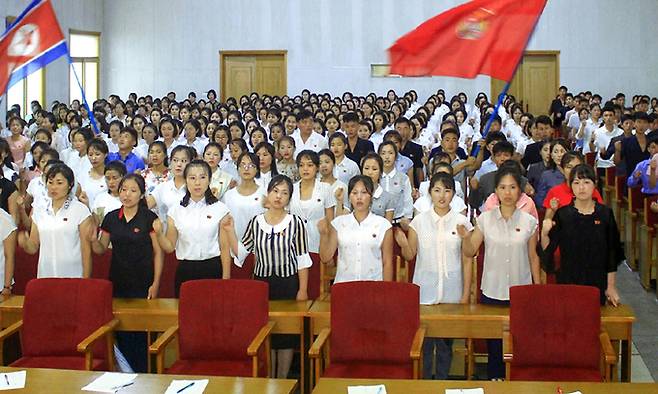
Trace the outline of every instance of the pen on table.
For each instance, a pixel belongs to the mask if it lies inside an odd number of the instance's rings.
[[[4,374],[5,381],[8,386],[10,385],[10,384],[7,374]]]
[[[187,389],[188,388],[194,385],[195,383],[196,382],[192,382],[187,385],[183,387],[177,391],[176,392],[176,393],[180,393]]]
[[[117,391],[123,388],[130,386],[134,384],[134,382],[130,382],[125,384],[112,387],[111,390],[116,391]]]
[[[377,391],[377,394],[381,394],[383,387],[383,385],[380,385]]]

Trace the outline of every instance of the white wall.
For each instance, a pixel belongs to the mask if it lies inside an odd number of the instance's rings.
[[[161,95],[172,89],[182,96],[192,89],[198,93],[219,88],[219,50],[264,49],[288,49],[288,94],[298,94],[303,88],[339,94],[348,89],[359,95],[372,91],[382,95],[390,88],[400,92],[415,88],[422,99],[442,87],[451,95],[463,89],[472,98],[479,90],[489,92],[489,77],[479,77],[473,80],[450,78],[370,78],[370,63],[387,63],[387,48],[399,37],[431,17],[464,1],[458,0],[200,0],[193,1],[174,0],[52,0],[63,31],[68,35],[68,29],[101,31],[101,95],[116,93],[125,96],[132,91]],[[550,0],[541,18],[528,50],[560,50],[561,82],[574,91],[589,89],[608,97],[621,90],[629,96],[640,92],[658,96],[658,55],[654,41],[658,34],[658,2],[654,0],[619,1],[615,0]],[[48,66],[46,92],[48,101],[68,99],[68,65],[63,58]],[[18,15],[29,0],[1,0],[0,17]]]
[[[369,64],[387,62],[386,50],[396,38],[411,30],[421,22],[463,1],[403,0],[233,0],[211,1],[153,0],[117,0],[104,2],[103,94],[117,93],[124,96],[133,91],[158,95],[174,90],[181,96],[192,90],[199,93],[219,86],[219,50],[260,49],[288,49],[288,94],[297,94],[304,88],[338,94],[348,89],[360,95],[372,91],[383,95],[389,87],[401,92],[412,88],[417,90],[422,99],[442,86],[450,95],[464,89],[471,98],[480,90],[489,91],[489,77],[467,80],[451,78],[370,78]],[[620,1],[616,0],[550,0],[541,18],[528,50],[560,50],[561,82],[574,91],[588,89],[596,91],[607,97],[621,91],[631,94],[642,92],[656,96],[658,84],[658,55],[654,41],[658,34],[658,2],[651,0]]]
[[[68,39],[69,29],[99,32],[103,29],[103,0],[51,0],[63,33]],[[62,57],[46,67],[46,102],[50,103],[54,100],[69,101],[69,66],[66,58]],[[0,17],[2,21],[2,31],[4,31],[6,16],[18,16],[32,0],[1,0]],[[4,124],[6,106],[3,97],[3,103],[0,107],[0,118]]]

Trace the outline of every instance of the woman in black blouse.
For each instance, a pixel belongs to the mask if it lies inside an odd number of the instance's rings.
[[[100,228],[100,238],[93,234],[91,238],[93,253],[103,254],[112,242],[112,257],[110,269],[110,279],[113,284],[113,296],[121,298],[157,298],[164,257],[153,229],[153,222],[158,216],[147,208],[145,198],[145,181],[139,174],[128,174],[120,182],[118,188],[122,207],[107,214]],[[147,372],[147,342],[146,333],[138,332],[118,332],[117,337],[117,344],[121,352],[126,358],[135,372]]]
[[[556,248],[560,247],[561,261],[560,266],[556,273],[557,282],[563,284],[574,284],[594,286],[600,289],[602,306],[606,301],[614,306],[619,305],[620,298],[615,285],[617,266],[625,259],[618,229],[612,210],[592,199],[597,180],[596,174],[590,166],[582,164],[571,170],[569,182],[575,197],[571,204],[558,209],[553,219],[544,219],[541,236],[541,244],[537,247],[544,269],[548,272],[554,271],[553,256]]]

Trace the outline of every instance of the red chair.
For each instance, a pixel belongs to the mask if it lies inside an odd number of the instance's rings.
[[[616,357],[607,333],[601,330],[599,289],[594,287],[573,285],[527,285],[511,287],[510,292],[510,317],[509,328],[503,331],[504,358],[506,363],[506,376],[508,380],[539,381],[609,381],[611,368],[616,362]],[[602,352],[605,360],[605,368],[603,374],[601,368]]]
[[[419,379],[422,368],[421,355],[425,329],[420,327],[419,314],[419,288],[415,285],[407,283],[371,281],[357,281],[332,285],[331,296],[331,328],[323,329],[310,349],[309,354],[314,362],[316,383],[320,377],[322,349],[331,341],[330,358],[325,351],[325,361],[324,377],[358,378]]]
[[[268,322],[269,307],[268,298],[268,285],[263,282],[251,280],[227,280],[207,279],[184,282],[181,287],[178,319],[180,324],[170,328],[149,347],[150,353],[156,354],[157,373],[192,375],[211,375],[261,377],[269,376],[270,366],[270,334],[274,326],[274,322]],[[164,365],[165,347],[177,334],[179,338],[179,359],[169,368],[165,370]]]
[[[112,285],[108,280],[90,279],[64,279],[49,278],[32,280],[27,285],[23,308],[23,319],[0,332],[0,346],[7,337],[20,330],[22,353],[22,357],[9,366],[20,368],[45,368],[87,370],[113,370],[113,330],[118,324],[118,320],[113,318],[112,307]],[[105,338],[105,344],[98,340]]]

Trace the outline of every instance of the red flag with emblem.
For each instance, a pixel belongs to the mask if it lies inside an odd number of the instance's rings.
[[[479,74],[488,75],[495,78],[507,81],[511,80],[532,32],[546,4],[546,0],[474,0],[440,14],[425,22],[409,33],[397,40],[389,50],[391,74],[410,76],[452,76],[466,78],[473,78]]]
[[[49,0],[34,0],[30,4],[12,24],[0,37],[0,95],[4,94],[7,89],[33,72],[62,56],[67,54],[66,42],[58,23],[55,13]]]

